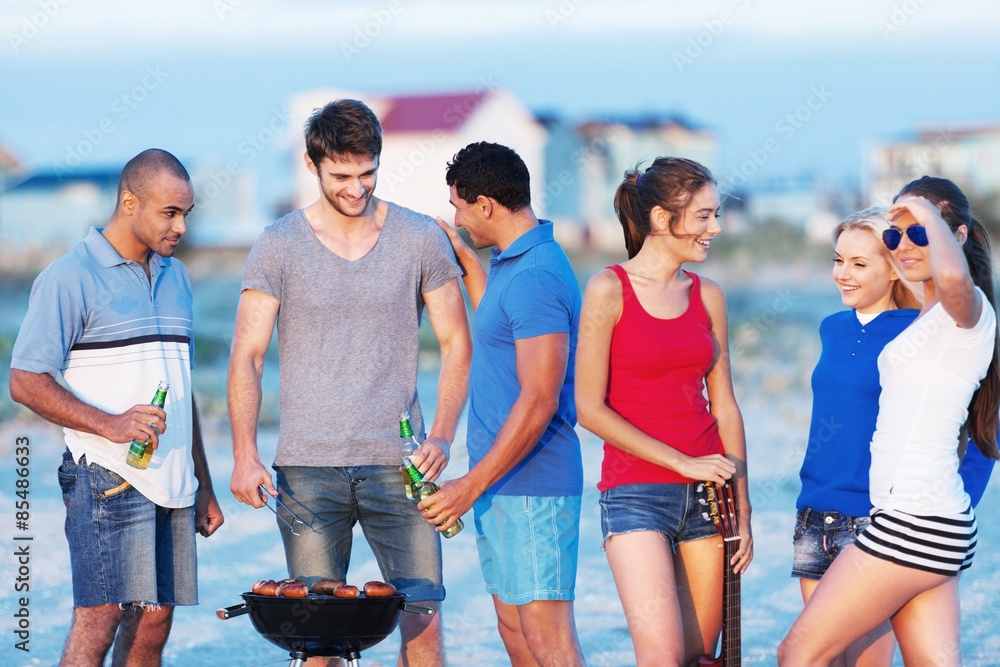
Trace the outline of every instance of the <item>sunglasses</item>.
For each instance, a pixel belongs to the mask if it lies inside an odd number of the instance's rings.
[[[914,245],[924,247],[928,245],[928,239],[925,228],[921,225],[913,225],[905,229],[906,235]],[[896,250],[902,239],[903,232],[895,227],[882,231],[882,239],[885,246],[891,251]]]

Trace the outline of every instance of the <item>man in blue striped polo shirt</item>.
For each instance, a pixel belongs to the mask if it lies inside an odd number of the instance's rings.
[[[106,228],[92,228],[85,239],[40,274],[33,285],[28,310],[12,352],[10,396],[47,420],[64,427],[67,448],[58,476],[67,508],[66,532],[73,569],[74,615],[61,664],[100,666],[114,642],[116,663],[158,665],[171,626],[173,606],[197,604],[195,530],[207,537],[224,521],[213,491],[191,388],[191,362],[193,354],[191,285],[184,265],[171,257],[186,229],[185,219],[193,207],[193,191],[187,171],[171,153],[151,148],[131,159],[122,170],[116,208]],[[131,440],[148,441],[154,450],[148,469],[140,470],[126,465],[125,458]],[[170,383],[163,410],[148,403],[161,380]],[[65,388],[55,380],[61,373]]]

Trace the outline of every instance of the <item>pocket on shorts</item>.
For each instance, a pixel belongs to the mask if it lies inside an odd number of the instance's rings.
[[[149,501],[121,476],[98,465],[92,465],[91,470],[91,487],[92,499],[98,520],[121,526],[135,527],[144,525],[150,518],[148,511]]]
[[[67,464],[63,463],[57,470],[58,483],[62,493],[62,497],[65,507],[69,507],[71,491],[77,480],[77,475],[66,471]]]
[[[131,488],[131,484],[118,474],[112,471],[95,464],[92,469],[94,472],[96,487],[101,497],[105,499],[109,499],[119,495]]]
[[[808,515],[807,514],[808,510],[797,510],[795,528],[793,534],[793,543],[798,541],[807,526]]]

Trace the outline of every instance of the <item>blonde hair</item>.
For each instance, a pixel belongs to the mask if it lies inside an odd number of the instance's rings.
[[[845,231],[852,230],[865,231],[871,233],[876,239],[882,255],[896,270],[898,278],[892,286],[891,297],[895,308],[910,308],[921,309],[923,305],[923,291],[910,281],[904,278],[893,260],[891,254],[882,242],[882,232],[890,227],[885,208],[877,206],[872,206],[852,214],[838,224],[833,233],[833,239],[834,245]]]

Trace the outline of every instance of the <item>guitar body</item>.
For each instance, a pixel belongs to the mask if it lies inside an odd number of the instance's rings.
[[[708,507],[707,517],[713,521],[724,541],[723,586],[723,619],[720,654],[715,657],[706,655],[699,659],[699,665],[718,667],[741,667],[741,575],[734,572],[730,563],[733,557],[739,549],[741,539],[738,530],[737,509],[731,482],[726,482],[721,488],[707,482],[703,486]]]

